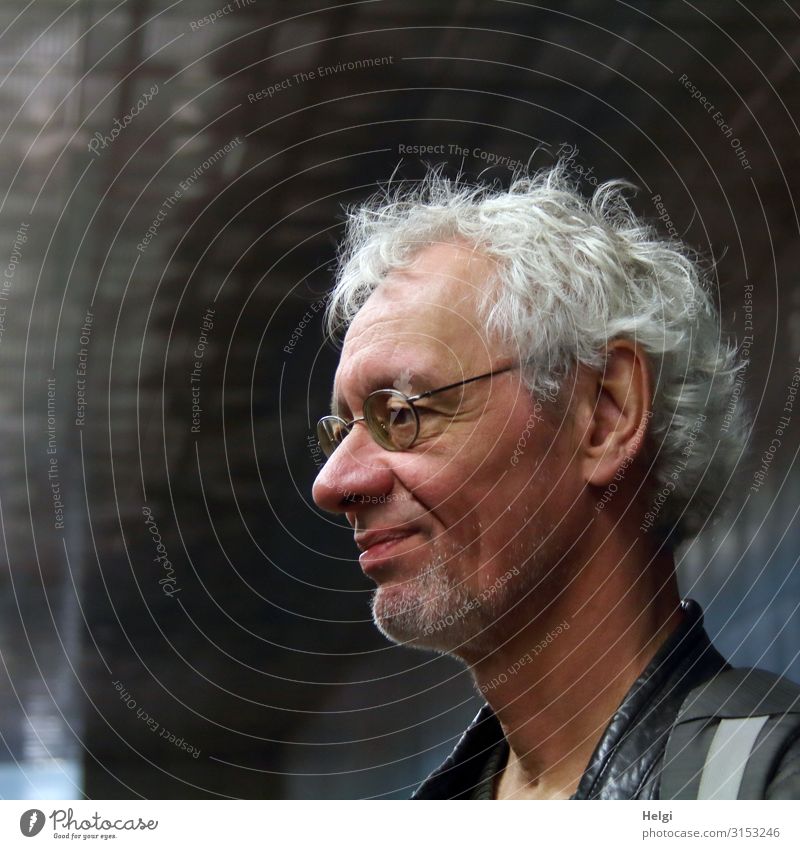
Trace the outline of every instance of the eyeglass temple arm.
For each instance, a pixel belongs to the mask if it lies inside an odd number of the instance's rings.
[[[461,381],[455,382],[446,386],[425,392],[408,398],[409,402],[414,402],[448,390],[454,388],[468,384],[472,382],[509,371],[517,367],[516,365],[512,365],[499,369],[495,370]]]

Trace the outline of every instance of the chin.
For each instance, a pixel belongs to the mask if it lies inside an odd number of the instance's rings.
[[[482,623],[480,612],[463,587],[439,587],[439,592],[421,594],[410,586],[391,585],[380,587],[375,591],[372,602],[372,614],[376,627],[389,640],[413,648],[435,651],[452,655],[473,654],[477,651],[486,650],[485,644],[491,641],[491,623]]]

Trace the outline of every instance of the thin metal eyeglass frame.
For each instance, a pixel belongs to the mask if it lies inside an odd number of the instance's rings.
[[[368,402],[370,397],[381,392],[391,391],[403,397],[414,413],[417,424],[417,431],[409,445],[404,448],[389,448],[380,442],[364,416],[355,418],[349,422],[338,416],[331,415],[322,417],[317,424],[318,442],[322,448],[319,432],[322,422],[332,419],[343,423],[345,435],[336,445],[331,453],[325,455],[329,458],[344,440],[356,423],[364,421],[372,437],[380,447],[393,451],[406,450],[412,447],[417,438],[419,430],[419,413],[413,405],[418,401],[442,392],[480,380],[507,372],[519,367],[519,364],[513,364],[503,368],[492,371],[412,396],[408,396],[398,390],[380,389],[369,394],[364,402],[365,406]]]

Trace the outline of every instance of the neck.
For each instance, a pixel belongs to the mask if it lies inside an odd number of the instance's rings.
[[[469,663],[475,682],[497,716],[510,745],[509,762],[498,784],[499,798],[567,798],[574,793],[591,756],[608,723],[632,685],[681,618],[672,553],[659,554],[645,562],[635,549],[621,558],[597,557],[581,569],[579,575],[532,621],[518,625],[513,634],[505,633],[501,648]]]

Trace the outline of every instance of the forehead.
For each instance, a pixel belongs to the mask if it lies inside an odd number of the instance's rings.
[[[477,307],[479,298],[490,284],[493,268],[489,259],[469,248],[453,244],[437,244],[422,250],[409,267],[390,272],[355,317],[346,335],[335,383],[334,397],[352,391],[366,394],[374,388],[391,387],[396,379],[409,379],[415,392],[435,387],[429,384],[442,378],[455,380],[472,375],[479,368],[485,365],[487,371],[498,352],[498,346],[487,338]]]

